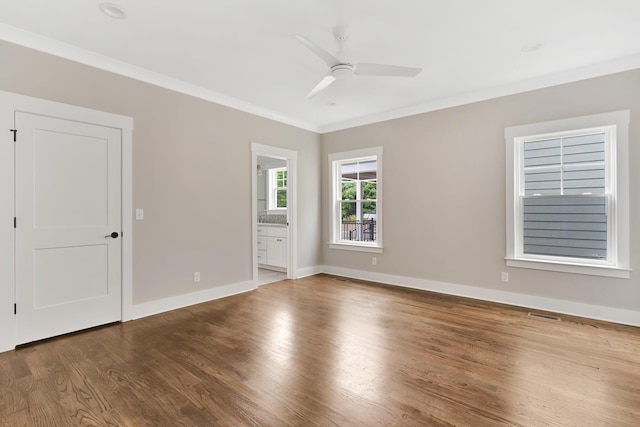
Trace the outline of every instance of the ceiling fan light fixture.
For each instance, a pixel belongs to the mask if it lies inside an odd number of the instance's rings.
[[[331,69],[331,75],[337,79],[341,79],[349,77],[353,75],[353,69],[354,69],[353,65],[349,64],[340,64],[333,66]]]
[[[106,15],[111,18],[116,19],[126,19],[127,17],[126,13],[122,9],[122,8],[115,4],[106,2],[99,4],[99,9]]]

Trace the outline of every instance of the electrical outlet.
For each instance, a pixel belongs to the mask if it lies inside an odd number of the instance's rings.
[[[200,282],[201,277],[200,276],[200,272],[194,272],[193,277],[193,282],[196,283]]]
[[[377,257],[372,257],[372,261],[371,259],[372,265],[377,265]]]
[[[501,281],[507,283],[505,282],[509,282],[509,273],[507,272],[501,272]]]

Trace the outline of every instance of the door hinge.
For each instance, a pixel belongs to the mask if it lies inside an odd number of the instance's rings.
[[[17,129],[10,129],[11,132],[13,132],[13,141],[16,142],[17,140]]]
[[[14,315],[17,315],[17,304],[14,304]]]
[[[17,228],[17,219],[18,218],[14,217],[14,228]]]

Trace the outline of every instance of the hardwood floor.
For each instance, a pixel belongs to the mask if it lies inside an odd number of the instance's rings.
[[[267,269],[259,268],[258,271],[258,282],[259,286],[287,279],[287,273],[283,272],[275,271]]]
[[[640,426],[640,329],[564,316],[560,322],[529,317],[525,309],[417,291],[382,286],[321,275],[295,281],[284,281],[266,285],[255,291],[127,323],[112,325],[45,341],[0,354],[0,426],[474,426]]]

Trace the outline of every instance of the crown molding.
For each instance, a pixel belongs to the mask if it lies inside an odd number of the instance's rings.
[[[314,124],[292,118],[262,107],[171,77],[103,55],[43,36],[1,23],[0,24],[0,39],[22,46],[120,75],[205,100],[268,119],[317,133],[320,129]]]
[[[0,23],[0,39],[19,45],[117,74],[212,102],[251,114],[320,134],[327,133],[405,117],[520,93],[640,68],[640,54],[629,56],[561,72],[533,78],[455,96],[440,99],[417,105],[332,123],[320,125],[296,119],[239,99],[148,70],[125,62],[8,25]]]
[[[322,134],[410,116],[501,97],[588,79],[640,68],[640,54],[612,60],[548,75],[542,76],[463,94],[453,97],[444,98],[413,106],[370,115],[331,124],[321,125],[319,131]]]

